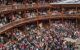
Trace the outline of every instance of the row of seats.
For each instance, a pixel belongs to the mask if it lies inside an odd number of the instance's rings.
[[[80,38],[80,28],[79,27],[75,27],[77,26],[75,22],[68,21],[64,21],[62,24],[61,21],[51,21],[50,25],[47,21],[46,24],[42,22],[39,24],[38,25],[34,24],[27,24],[27,25],[16,28],[13,29],[7,32],[5,32],[5,33],[0,35],[0,40],[1,38],[0,43],[0,50],[54,50],[52,49],[57,50],[73,50],[78,49],[78,47],[76,43],[78,43],[76,40]]]

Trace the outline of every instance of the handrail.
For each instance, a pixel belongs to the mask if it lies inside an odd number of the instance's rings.
[[[22,18],[18,20],[16,20],[12,22],[7,24],[0,28],[0,34],[4,33],[6,31],[19,25],[21,25],[25,23],[33,22],[39,20],[51,19],[54,18],[52,19],[61,18],[71,18],[69,17],[74,18],[79,18],[80,19],[79,15],[70,15],[66,16],[68,15],[65,15],[61,16],[63,15],[55,16],[48,15],[46,16],[38,16],[34,18]]]
[[[51,6],[49,4],[45,3],[44,5],[36,4],[20,4],[8,5],[0,6],[0,13],[7,11],[11,11],[14,10],[14,11],[18,9],[26,9],[33,8],[46,7]]]
[[[40,4],[41,3],[36,3],[34,4],[19,4],[7,5],[1,5],[0,8],[0,13],[7,11],[11,11],[14,10],[15,11],[17,9],[25,9],[34,8],[47,7],[51,7],[56,8],[53,6],[56,6],[56,4],[52,5],[48,3]],[[71,5],[66,6],[62,5],[57,5],[60,7],[60,6],[67,7]],[[75,5],[70,4],[73,6]],[[80,6],[80,5],[78,6],[79,8]]]

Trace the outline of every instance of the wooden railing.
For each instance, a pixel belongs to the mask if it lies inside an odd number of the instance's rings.
[[[0,13],[7,11],[10,11],[14,10],[14,11],[18,9],[23,9],[24,10],[25,9],[34,8],[47,7],[51,6],[47,3],[43,4],[45,5],[39,4],[18,4],[10,5],[6,5],[0,6]]]
[[[48,3],[40,4],[42,3],[36,3],[34,4],[19,4],[7,5],[1,5],[0,8],[0,13],[7,11],[11,11],[14,10],[15,11],[17,9],[25,9],[34,8],[47,7],[53,7],[51,8],[59,7],[63,8],[64,7],[80,7],[79,3],[77,6],[77,4],[71,5],[73,4],[69,5],[55,5],[57,4],[52,5]]]
[[[46,16],[38,16],[34,18],[22,18],[18,20],[16,20],[10,23],[6,24],[2,27],[0,29],[0,34],[4,33],[6,31],[19,25],[21,25],[27,23],[36,21],[40,20],[51,19],[62,18],[60,19],[64,18],[62,19],[67,18],[76,18],[80,19],[80,15],[63,15],[51,16],[50,14]]]

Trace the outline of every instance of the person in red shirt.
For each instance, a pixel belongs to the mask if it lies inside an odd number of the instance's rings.
[[[3,50],[4,46],[4,44],[0,43],[0,50]]]

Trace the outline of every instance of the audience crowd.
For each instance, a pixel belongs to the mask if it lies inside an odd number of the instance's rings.
[[[63,15],[61,14],[67,15],[80,14],[80,10],[76,11],[74,10],[76,9],[71,9],[66,11],[66,10],[61,11],[57,10],[51,10],[49,13],[48,10],[45,9],[40,11],[39,9],[38,14],[36,10],[32,10],[24,12],[22,11],[18,12],[5,15],[6,14],[1,14],[0,17],[0,27],[4,26],[4,25],[14,21],[18,20],[22,18],[26,18],[24,17],[29,18],[42,17],[40,16],[44,17],[48,16],[50,14],[53,16],[51,17],[58,15],[56,16]],[[65,11],[65,12],[64,13],[64,11]]]
[[[22,30],[18,28],[14,28],[14,29],[8,32],[3,33],[5,34],[0,34],[0,50],[77,50],[78,48],[78,46],[76,46],[76,42],[75,41],[80,38],[80,29],[75,22],[68,21],[64,21],[62,24],[60,21],[54,21],[56,22],[51,21],[50,25],[47,25],[47,23],[45,28],[44,23],[40,23],[39,25],[34,24],[33,26],[33,24],[25,26],[24,25]],[[48,15],[48,11],[42,10],[43,11],[38,11],[38,13],[35,11],[30,11],[32,12],[27,11],[26,13],[18,12],[20,13],[15,13],[7,15],[2,14],[1,16],[0,14],[0,28],[7,24],[17,20],[19,20],[19,19],[27,17],[28,18],[33,18],[38,16],[36,15],[41,16],[46,16]],[[65,14],[66,15],[80,14],[80,10],[76,10],[74,9],[66,10],[64,9],[60,11],[58,10],[51,10],[51,14],[52,16],[57,15]],[[24,3],[29,4],[33,4],[37,3],[33,0],[29,0],[31,1],[27,0],[26,1],[20,0],[15,0],[17,1],[13,0],[14,1],[6,0],[0,0],[0,5],[4,5],[17,4],[26,4]],[[48,1],[46,1],[40,0],[39,2],[42,4],[43,3]],[[55,1],[54,1],[55,3],[56,1],[56,0]],[[59,1],[61,0],[57,0],[58,1]],[[54,2],[52,1],[49,2]],[[23,16],[24,14],[24,17]],[[72,40],[69,40],[70,39]]]
[[[23,26],[23,29],[22,30],[18,28],[16,28],[8,32],[4,32],[6,33],[3,35],[1,33],[0,38],[0,50],[75,50],[79,47],[76,46],[76,42],[72,42],[72,41],[65,40],[65,38],[69,38],[75,40],[79,38],[80,34],[78,33],[80,33],[80,29],[76,27],[75,28],[75,23],[74,22],[66,21],[65,20],[62,24],[60,21],[57,21],[53,22],[53,21],[49,24],[51,25],[47,25],[47,23],[45,28],[44,23],[40,23],[39,25],[34,24]]]
[[[21,12],[13,14],[4,15],[6,14],[1,14],[0,17],[0,27],[2,27],[7,24],[20,19],[22,18],[22,16]]]
[[[42,4],[47,3],[52,3],[57,2],[62,0],[0,0],[0,4],[3,5],[4,4],[5,5],[16,4],[16,3],[19,4],[33,4],[38,2]]]

